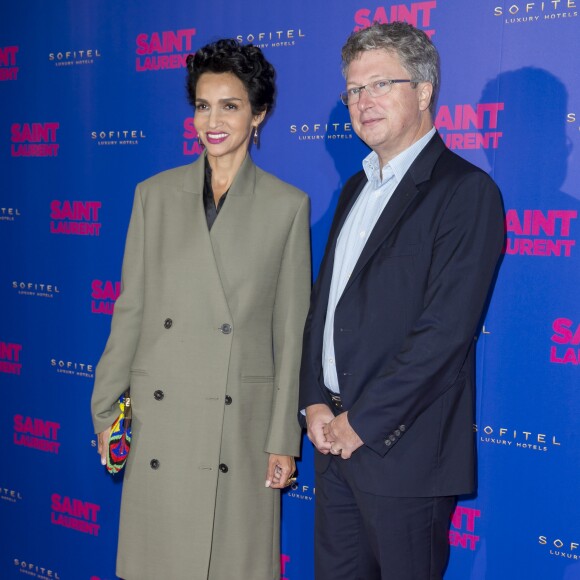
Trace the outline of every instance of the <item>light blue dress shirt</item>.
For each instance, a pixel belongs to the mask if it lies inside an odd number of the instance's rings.
[[[336,393],[340,392],[334,349],[334,315],[337,304],[367,241],[375,225],[399,183],[413,162],[435,133],[434,127],[429,132],[383,167],[381,176],[378,154],[371,152],[362,162],[368,181],[359,195],[344,223],[336,243],[333,270],[324,331],[322,360],[324,383],[327,388]]]

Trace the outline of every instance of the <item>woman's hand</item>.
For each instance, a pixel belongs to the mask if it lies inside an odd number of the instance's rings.
[[[291,479],[296,469],[294,457],[284,455],[270,454],[266,479],[265,486],[277,489],[282,489],[290,485],[293,480]]]
[[[101,464],[106,467],[107,463],[108,444],[112,428],[112,426],[97,435],[98,439],[98,443],[97,450],[101,457]]]

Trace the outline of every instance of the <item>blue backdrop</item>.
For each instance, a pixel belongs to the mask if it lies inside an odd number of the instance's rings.
[[[414,2],[296,0],[292,2],[213,0],[209,2],[138,0],[86,2],[30,0],[4,4],[0,24],[0,245],[3,249],[0,279],[0,578],[113,580],[121,482],[108,476],[99,465],[88,407],[95,366],[104,347],[119,286],[121,258],[135,184],[155,173],[191,161],[200,153],[184,88],[184,57],[212,39],[232,37],[261,46],[278,71],[278,105],[264,127],[254,159],[260,166],[309,193],[312,199],[313,259],[316,273],[341,185],[357,170],[367,150],[352,131],[347,112],[337,97],[342,88],[340,49],[349,33],[374,21],[408,20],[429,33],[442,55],[442,85],[435,122],[450,148],[491,173],[504,192],[508,244],[478,344],[478,395],[474,436],[479,449],[479,493],[460,502],[450,527],[451,558],[446,580],[580,579],[580,530],[578,417],[580,412],[580,248],[576,246],[580,233],[580,28],[576,0],[433,0]],[[314,489],[311,445],[305,440],[297,484],[283,496],[282,579],[311,580]],[[231,579],[239,578],[233,561]]]

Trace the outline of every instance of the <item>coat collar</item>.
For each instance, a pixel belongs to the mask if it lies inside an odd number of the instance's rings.
[[[245,196],[254,194],[256,179],[256,168],[248,152],[228,192],[228,196]],[[203,195],[204,179],[204,167],[206,152],[187,167],[184,180],[183,190],[197,195]]]

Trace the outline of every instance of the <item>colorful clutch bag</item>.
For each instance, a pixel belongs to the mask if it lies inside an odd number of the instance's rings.
[[[123,469],[129,453],[131,442],[131,401],[129,391],[127,391],[119,398],[119,404],[121,412],[119,416],[112,426],[111,433],[109,439],[106,470],[113,474],[117,473]]]

